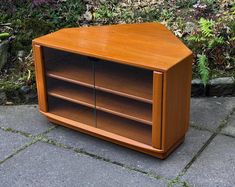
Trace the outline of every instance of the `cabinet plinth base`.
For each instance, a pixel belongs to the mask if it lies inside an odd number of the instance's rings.
[[[50,113],[40,112],[44,115],[45,115],[50,122],[64,126],[78,131],[86,134],[91,135],[116,144],[124,146],[131,149],[145,153],[158,158],[161,159],[166,159],[169,155],[172,152],[181,144],[184,142],[185,136],[184,136],[177,141],[170,149],[166,151],[159,149],[157,149],[149,145],[148,145],[123,137],[120,136],[94,127],[79,123],[75,121],[66,119]]]

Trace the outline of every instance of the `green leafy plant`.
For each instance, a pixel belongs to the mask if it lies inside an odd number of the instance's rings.
[[[6,39],[10,37],[10,34],[8,33],[0,33],[0,40],[2,40]]]
[[[103,5],[99,7],[94,14],[94,17],[97,19],[105,18],[110,20],[111,19],[112,19],[114,15],[112,11],[111,11],[107,5]]]
[[[205,36],[203,37],[212,37],[214,35],[213,31],[214,23],[215,25],[214,21],[205,19],[203,18],[202,17],[199,21],[200,26],[202,34]]]
[[[198,55],[198,71],[200,75],[202,81],[204,85],[205,87],[209,79],[209,73],[208,60],[206,56],[207,55],[201,54],[203,55]]]
[[[5,23],[11,23],[11,27],[14,32],[15,39],[12,43],[12,52],[14,53],[19,50],[23,50],[29,52],[31,49],[31,43],[32,39],[56,30],[60,29],[60,28],[77,26],[80,16],[85,10],[84,4],[79,0],[53,1],[55,0],[39,0],[35,1],[29,0],[10,0],[12,1],[3,0],[3,3],[0,3],[0,24]]]
[[[218,64],[220,64],[224,66],[222,67],[226,67],[226,63],[230,59],[226,59],[226,55],[224,51],[226,51],[233,44],[229,42],[226,42],[230,36],[223,33],[224,31],[223,26],[221,29],[221,24],[222,26],[224,25],[219,22],[215,22],[215,21],[203,18],[200,18],[199,23],[198,21],[199,26],[198,30],[195,31],[194,34],[188,37],[187,40],[190,46],[196,54],[202,54],[197,56],[197,69],[200,76],[200,77],[205,85],[208,82],[210,73],[210,68],[214,69],[217,65]]]

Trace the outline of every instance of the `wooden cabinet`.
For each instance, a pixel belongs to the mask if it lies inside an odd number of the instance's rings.
[[[143,24],[134,24],[64,29],[38,38],[33,41],[33,47],[35,62],[39,107],[40,111],[51,121],[106,140],[161,158],[165,158],[183,141],[188,128],[191,82],[192,53],[187,47],[162,25],[155,23],[147,23]]]

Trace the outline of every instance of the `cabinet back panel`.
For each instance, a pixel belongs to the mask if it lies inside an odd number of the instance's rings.
[[[120,116],[144,123],[150,125],[152,125],[152,105],[148,103],[143,102],[120,96],[113,94],[101,91],[96,91],[96,108],[107,112],[112,113],[118,116]]]
[[[102,61],[98,61],[95,65],[95,86],[97,89],[110,90],[110,92],[114,91],[114,93],[116,92],[120,92],[117,94],[132,97],[137,97],[137,98],[151,102],[152,98],[152,93],[153,75],[152,71],[119,64]]]

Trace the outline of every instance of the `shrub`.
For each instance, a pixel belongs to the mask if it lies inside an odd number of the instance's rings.
[[[13,51],[23,50],[30,51],[31,47],[31,43],[32,39],[64,27],[68,27],[77,26],[78,21],[83,12],[85,8],[83,3],[79,0],[70,0],[58,2],[53,0],[33,0],[33,2],[30,0],[13,0],[9,1],[7,0],[3,0],[0,6],[0,23],[11,23],[13,33],[16,37],[13,43]]]

